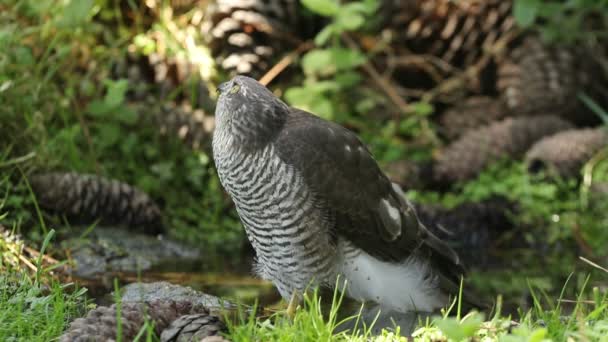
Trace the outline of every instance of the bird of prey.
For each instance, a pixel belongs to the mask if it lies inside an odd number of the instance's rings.
[[[334,288],[341,284],[336,279],[345,279],[346,296],[359,301],[374,302],[384,309],[400,312],[430,312],[448,305],[448,295],[457,292],[463,269],[458,255],[420,223],[414,209],[398,186],[392,183],[380,169],[371,153],[353,132],[339,125],[287,105],[254,79],[238,76],[218,87],[219,97],[215,114],[216,126],[213,139],[213,155],[221,183],[233,200],[248,237],[256,252],[256,271],[263,278],[272,281],[285,300],[313,285]]]

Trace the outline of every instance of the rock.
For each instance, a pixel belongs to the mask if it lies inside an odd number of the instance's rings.
[[[184,301],[189,302],[196,306],[203,306],[207,308],[212,312],[218,312],[223,309],[236,309],[237,305],[214,296],[200,292],[188,287],[172,284],[168,282],[162,281],[161,282],[145,283],[133,283],[126,286],[122,289],[122,302],[159,301],[167,300]]]
[[[199,250],[162,238],[127,231],[114,227],[96,227],[86,240],[79,238],[73,238],[63,242],[64,246],[71,251],[71,257],[74,262],[73,274],[82,278],[93,279],[109,272],[135,272],[148,270],[168,260],[181,260],[185,261],[199,259],[201,255]]]

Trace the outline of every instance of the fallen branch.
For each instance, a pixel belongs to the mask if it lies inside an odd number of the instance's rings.
[[[306,51],[310,49],[314,46],[311,42],[303,42],[293,51],[285,56],[279,61],[259,79],[259,83],[260,83],[266,86],[283,71],[290,65],[291,65],[296,58],[301,54]]]
[[[397,107],[401,112],[405,114],[409,112],[409,107],[406,101],[397,93],[396,88],[391,81],[384,78],[380,74],[370,62],[365,62],[362,66],[363,70],[368,74],[377,85],[379,87],[384,91],[389,98]],[[343,38],[346,43],[348,47],[354,50],[360,50],[356,42],[349,36],[345,34]]]

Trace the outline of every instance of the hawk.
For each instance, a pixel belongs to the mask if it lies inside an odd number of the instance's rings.
[[[412,205],[407,201],[401,189],[383,173],[369,150],[354,133],[343,127],[302,110],[290,107],[253,78],[238,76],[218,87],[219,97],[215,114],[216,126],[213,139],[213,155],[221,183],[232,198],[248,237],[256,252],[256,272],[275,285],[283,298],[287,299],[311,285],[334,288],[339,285],[337,279],[344,279],[346,295],[354,300],[377,303],[384,309],[405,313],[414,311],[430,312],[448,305],[448,295],[457,292],[463,267],[457,254],[421,224]]]

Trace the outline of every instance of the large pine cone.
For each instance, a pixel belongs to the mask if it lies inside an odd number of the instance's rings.
[[[157,336],[181,315],[197,314],[201,317],[210,316],[208,310],[202,306],[193,306],[189,301],[160,300],[140,303],[132,302],[124,302],[120,304],[122,335],[122,341],[132,341],[142,328],[146,319],[150,319],[154,324],[154,332]],[[63,342],[94,341],[113,341],[117,339],[117,320],[116,303],[110,307],[99,307],[90,311],[86,317],[74,320],[66,332],[58,339]],[[214,327],[216,332],[224,328],[217,323]],[[220,321],[215,317],[209,321]]]
[[[535,172],[548,168],[550,172],[554,172],[558,175],[564,177],[576,177],[580,172],[582,166],[596,153],[602,148],[608,146],[608,130],[604,127],[593,129],[587,129],[571,130],[563,132],[544,138],[532,146],[532,147],[526,154],[526,161],[530,171]]]
[[[496,242],[503,233],[513,228],[514,225],[510,217],[516,209],[516,205],[503,197],[493,197],[480,202],[463,203],[452,209],[446,209],[441,207],[429,205],[416,205],[417,212],[421,221],[437,236],[451,245],[464,260],[466,265],[470,267],[482,267],[488,265],[492,249]]]
[[[166,104],[158,114],[157,119],[161,134],[173,136],[177,137],[190,147],[194,149],[209,149],[213,130],[215,122],[213,117],[206,115],[201,109],[193,110],[188,106],[177,106],[173,104]]]
[[[103,223],[112,224],[125,224],[132,228],[153,234],[161,233],[164,229],[160,209],[148,195],[128,184],[94,175],[80,174],[72,172],[56,172],[50,173],[37,174],[30,177],[29,181],[41,207],[48,209],[86,223],[91,223],[98,219]]]
[[[205,338],[211,336],[218,336],[221,332],[226,330],[226,325],[216,316],[210,315],[206,312],[204,313],[185,315],[172,322],[170,326],[163,331],[160,337],[162,342],[181,342],[200,341]]]
[[[576,123],[587,124],[597,122],[597,118],[588,111],[581,110],[581,105],[577,95],[582,91],[595,92],[594,86],[598,82],[593,59],[589,56],[585,56],[584,49],[554,46],[544,43],[537,37],[527,37],[521,45],[513,50],[508,57],[498,63],[497,87],[506,105],[513,115],[532,115],[540,113],[552,113],[556,115],[563,116]]]
[[[129,85],[127,94],[130,101],[145,101],[151,96],[156,100],[165,100],[169,99],[178,103],[184,103],[199,108],[210,110],[213,106],[208,87],[199,71],[200,65],[188,60],[186,56],[165,56],[155,52],[148,55],[130,53],[123,59],[116,62],[113,66],[111,72],[112,79],[128,79]]]
[[[470,130],[487,125],[495,121],[505,118],[507,115],[507,111],[503,103],[499,100],[493,98],[481,96],[474,96],[466,99],[462,103],[452,107],[444,112],[439,119],[440,125],[440,130],[447,139],[451,141],[461,136]]]
[[[571,124],[555,116],[536,116],[532,117],[509,118],[469,132],[451,144],[435,159],[434,176],[437,181],[450,183],[468,180],[477,176],[487,165],[502,158],[509,157],[519,157],[525,153],[533,143],[545,136],[551,135],[557,132],[572,128]]]
[[[282,54],[294,47],[300,39],[311,36],[320,26],[314,23],[318,18],[304,14],[298,0],[216,0],[214,4],[209,6],[203,30],[213,54],[223,69],[228,71],[232,74],[244,74],[259,79],[272,65],[273,61]]]
[[[397,54],[404,57],[404,60],[396,60],[393,64],[399,70],[395,74],[403,86],[414,88],[433,86],[456,71],[465,69],[478,63],[481,57],[494,47],[498,41],[509,38],[515,30],[514,20],[511,14],[512,1],[508,0],[407,0],[399,1],[394,0],[382,2],[381,15],[388,17],[387,27],[393,32],[395,43],[391,45],[397,49],[402,46],[406,50]],[[412,55],[421,55],[424,59],[424,63],[402,63]],[[469,87],[479,91],[481,84],[470,84]],[[441,62],[433,62],[430,57],[439,59]]]

